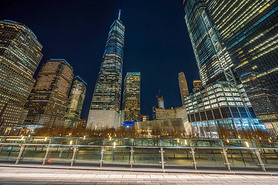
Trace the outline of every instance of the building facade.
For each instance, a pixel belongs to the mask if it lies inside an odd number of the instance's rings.
[[[202,86],[201,80],[194,80],[193,83],[193,92],[197,92],[197,91],[201,90]]]
[[[278,11],[278,3],[276,0],[258,1],[244,1],[236,0],[232,2],[228,0],[221,1],[209,0],[207,3],[207,8],[211,18],[220,36],[221,43],[224,43],[230,55],[235,66],[236,75],[245,88],[253,108],[257,116],[266,124],[272,124],[278,133],[278,53],[278,38],[277,33]]]
[[[95,128],[98,124],[98,128],[102,128],[107,127],[114,124],[102,119],[99,121],[97,115],[100,115],[105,109],[105,113],[110,110],[112,115],[119,113],[120,109],[121,96],[122,78],[123,54],[124,40],[124,36],[125,28],[120,18],[120,12],[118,18],[113,23],[110,28],[101,65],[94,91],[87,123],[87,128]]]
[[[243,99],[240,94],[244,92],[239,92],[238,88],[234,87],[230,82],[218,82],[218,83],[209,85],[205,88],[200,91],[191,94],[185,97],[186,105],[186,109],[188,116],[188,118],[192,126],[193,132],[197,135],[203,137],[217,137],[222,134],[222,131],[228,131],[227,136],[238,137],[238,131],[244,129],[251,129],[255,130],[259,128],[265,129],[264,125],[259,123],[252,108],[244,105],[249,104],[248,98]],[[239,91],[245,91],[242,87]]]
[[[179,85],[180,93],[181,97],[182,105],[185,105],[184,96],[189,95],[189,93],[187,81],[185,77],[185,74],[182,72],[181,71],[178,75]]]
[[[27,101],[26,108],[28,111],[27,117],[24,123],[27,125],[34,125],[61,126],[65,124],[65,115],[67,107],[69,102],[68,97],[69,92],[73,78],[73,69],[69,63],[64,59],[50,59],[44,64],[38,74],[36,82]]]
[[[42,46],[39,42],[35,34],[26,26],[20,23],[8,20],[0,21],[0,92],[0,124],[3,128],[12,127],[18,124],[22,124],[24,120],[26,115],[26,111],[24,111],[24,106],[33,86],[35,82],[33,76],[43,56],[41,52]]]
[[[249,99],[256,114],[267,126],[271,124],[274,129],[278,130],[278,103],[277,99],[278,89],[278,69],[277,40],[278,2],[274,0],[260,1],[243,1],[237,0],[233,1],[225,0],[221,1],[213,0],[204,1],[196,0],[184,0],[183,2],[186,14],[185,18],[195,54],[199,69],[202,69],[202,65],[208,67],[204,72],[207,73],[215,66],[215,62],[208,63],[204,61],[217,59],[217,52],[211,52],[209,48],[214,51],[216,47],[214,43],[218,43],[219,47],[227,58],[228,63],[220,62],[223,67],[224,73],[227,78],[225,80],[234,81],[238,84],[243,84]],[[199,71],[202,81],[204,79],[203,71]],[[199,46],[206,49],[199,49]],[[206,50],[206,54],[201,52]]]
[[[67,108],[65,124],[66,127],[74,127],[78,126],[78,122],[80,121],[80,116],[82,111],[84,100],[85,100],[86,90],[87,83],[78,76],[76,76],[73,81],[73,83],[70,94],[69,99],[69,104]]]
[[[140,120],[140,96],[141,76],[140,72],[128,72],[125,78],[124,82],[123,99],[122,104],[122,108],[124,112],[125,121],[136,121]]]

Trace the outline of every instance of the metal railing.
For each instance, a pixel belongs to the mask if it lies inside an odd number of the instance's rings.
[[[53,165],[57,164],[61,165],[80,166],[92,166],[100,168],[111,166],[127,167],[131,168],[150,167],[154,167],[164,169],[174,169],[191,168],[196,170],[205,168],[210,169],[224,169],[229,170],[252,169],[266,171],[278,171],[278,140],[256,140],[234,139],[227,140],[215,139],[141,139],[119,138],[88,138],[84,137],[80,138],[52,137],[0,137],[0,162],[5,163],[13,163],[15,164],[26,163],[48,165]]]

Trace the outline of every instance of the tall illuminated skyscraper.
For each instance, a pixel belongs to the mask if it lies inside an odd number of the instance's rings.
[[[209,75],[218,63],[223,66],[223,70],[229,72],[226,74],[232,74],[238,84],[244,87],[249,99],[256,114],[266,125],[272,125],[278,132],[278,103],[277,99],[278,89],[278,68],[277,41],[278,3],[276,0],[254,1],[248,1],[236,0],[232,1],[226,0],[219,1],[215,0],[199,1],[201,0],[183,0],[186,15],[185,18],[192,43],[200,71],[201,79],[203,82],[205,74]],[[221,58],[217,58],[218,54],[216,49],[217,44],[224,55],[224,59],[227,55],[230,70],[226,70],[225,66],[225,62],[221,62]]]
[[[107,127],[117,127],[117,119],[120,108],[121,97],[122,77],[123,54],[124,40],[124,36],[125,28],[120,18],[120,11],[119,16],[112,24],[109,31],[101,66],[96,83],[94,91],[90,110],[88,118],[87,128],[98,128],[96,129]]]
[[[26,108],[28,111],[27,117],[24,123],[28,125],[45,125],[54,126],[58,125],[60,126],[64,125],[65,121],[65,115],[68,103],[68,96],[71,85],[73,78],[73,69],[69,63],[64,59],[50,59],[43,65],[39,73],[35,84],[27,101]]]
[[[256,129],[260,128],[265,129],[264,125],[258,122],[250,103],[243,85],[238,78],[237,64],[232,53],[230,51],[230,46],[223,41],[218,27],[213,19],[217,14],[223,18],[218,24],[226,24],[238,18],[245,20],[250,18],[252,14],[256,14],[256,8],[258,8],[256,3],[252,4],[255,1],[237,1],[195,0],[184,0],[183,3],[185,11],[185,20],[193,48],[203,88],[196,90],[191,94],[185,98],[186,104],[186,110],[195,133],[207,137],[217,137],[223,130],[227,129],[232,135],[237,136],[240,130],[245,129]],[[236,32],[240,32],[245,25],[240,22],[230,24],[224,28],[225,33],[236,36],[233,44],[237,44],[241,41]],[[242,9],[239,6],[247,3],[250,4]],[[252,13],[250,15],[243,13],[245,9]],[[214,12],[211,12],[213,6],[215,8]],[[232,7],[235,3],[238,7]],[[230,29],[235,26],[236,30]]]
[[[84,101],[85,100],[86,90],[87,83],[78,76],[76,76],[73,81],[73,83],[70,94],[69,99],[69,104],[67,108],[65,124],[66,127],[75,127],[77,126],[79,121],[80,121],[80,117]]]
[[[125,78],[124,82],[123,101],[122,106],[124,113],[124,120],[127,121],[139,121],[140,119],[140,86],[141,76],[140,72],[128,72]]]
[[[184,97],[187,95],[189,95],[189,92],[186,77],[185,79],[185,74],[182,72],[181,71],[178,75],[179,84],[180,92],[182,103],[182,105],[185,105]]]
[[[39,42],[35,34],[26,26],[20,23],[8,20],[3,20],[5,21],[0,21],[0,125],[7,127],[11,126],[10,128],[18,124],[22,124],[26,115],[26,111],[24,111],[24,106],[32,88],[35,82],[33,76],[43,56],[41,52],[42,46]]]

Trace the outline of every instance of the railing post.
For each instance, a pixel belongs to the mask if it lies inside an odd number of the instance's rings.
[[[50,150],[50,146],[48,145],[46,150],[45,157],[44,157],[42,165],[45,165],[46,160],[48,156]]]
[[[195,153],[194,148],[191,148],[192,157],[193,159],[193,164],[196,171],[197,169],[197,163],[195,159]]]
[[[103,159],[104,151],[105,151],[104,147],[102,147],[101,152],[100,166],[101,169],[103,164]]]
[[[227,151],[226,147],[225,149],[224,146],[222,139],[221,141],[220,139],[221,146],[223,147],[223,151],[221,152],[224,156],[226,164],[225,162],[225,164],[227,167],[229,171],[231,171],[230,164],[228,160]]]
[[[227,153],[227,149],[225,148],[223,148],[223,152],[221,152],[225,155],[224,156],[226,163],[225,163],[229,171],[231,171],[230,164],[228,160]]]
[[[165,164],[164,159],[164,154],[163,147],[160,148],[161,158],[161,163],[160,161],[162,169],[164,170],[164,162]]]
[[[266,170],[263,162],[260,155],[260,150],[259,149],[255,149],[255,153],[259,161],[259,164],[264,172],[266,172]]]
[[[77,150],[78,150],[76,146],[74,146],[73,155],[71,161],[71,166],[73,166],[73,165],[75,158]]]
[[[133,158],[133,155],[134,151],[132,146],[131,148],[130,153],[130,164],[132,169],[133,167],[134,162]]]
[[[24,144],[23,146],[22,144],[19,154],[15,163],[17,165],[19,162],[23,152],[25,148]]]

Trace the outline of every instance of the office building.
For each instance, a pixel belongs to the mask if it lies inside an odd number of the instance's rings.
[[[176,109],[172,107],[170,109],[160,108],[153,107],[153,119],[159,120],[166,119],[175,118],[176,116]]]
[[[26,108],[28,111],[27,117],[24,123],[27,125],[34,125],[61,126],[65,124],[65,115],[67,107],[69,102],[68,97],[69,92],[73,78],[73,69],[69,63],[64,59],[50,59],[43,65],[38,74],[36,82],[27,101]]]
[[[189,92],[186,77],[185,79],[185,74],[182,72],[181,71],[178,75],[179,85],[180,93],[181,97],[182,105],[185,105],[184,98],[184,96],[189,95]]]
[[[87,83],[78,76],[76,76],[73,81],[73,83],[70,94],[69,99],[69,104],[67,108],[65,124],[66,127],[75,127],[77,126],[79,121],[80,121],[80,117],[83,105],[84,99],[85,101],[86,89]]]
[[[256,114],[267,126],[278,130],[278,103],[277,99],[278,87],[277,39],[278,3],[276,0],[259,1],[243,1],[237,0],[233,1],[225,0],[221,1],[213,0],[204,1],[190,0],[184,0],[183,2],[186,14],[185,18],[191,40],[200,72],[201,79],[204,84],[208,83],[204,74],[216,74],[215,65],[219,63],[221,71],[224,71],[224,75],[228,81],[233,81],[244,86],[249,99]],[[225,57],[217,57],[222,53]],[[212,81],[216,80],[215,76]]]
[[[197,91],[201,90],[202,86],[201,80],[194,80],[193,83],[193,92],[197,92]]]
[[[122,104],[122,108],[124,112],[124,120],[127,121],[136,121],[140,120],[140,86],[141,76],[140,72],[128,72],[125,78],[124,82],[123,99]]]
[[[112,126],[114,125],[115,121],[111,119],[116,119],[119,115],[121,98],[122,76],[123,54],[124,40],[124,36],[125,28],[120,18],[120,11],[119,16],[112,24],[109,31],[102,62],[96,83],[91,104],[91,106],[88,118],[87,127],[92,129],[95,128],[99,129]],[[110,115],[107,117],[112,118],[110,119],[105,119],[100,115]]]
[[[142,122],[150,120],[149,119],[149,115],[145,115],[141,114],[140,117],[140,121]]]
[[[252,108],[244,105],[249,104],[248,98],[243,99],[240,94],[241,94],[238,89],[231,84],[231,82],[221,82],[209,85],[205,88],[200,91],[191,94],[185,98],[186,105],[186,109],[188,116],[188,118],[192,126],[193,132],[199,136],[204,137],[217,137],[222,134],[222,130],[227,130],[229,135],[233,137],[238,137],[238,131],[244,129],[246,130],[251,129],[255,130],[259,128],[265,129],[264,125],[260,123],[256,117],[254,112]],[[240,91],[245,91],[242,87]]]
[[[16,22],[8,20],[0,21],[0,74],[0,124],[3,129],[8,129],[5,131],[9,131],[12,127],[23,123],[26,115],[26,111],[24,111],[24,106],[33,86],[35,82],[33,76],[43,56],[41,52],[42,46],[39,42],[36,36],[26,25]]]
[[[207,8],[220,36],[220,40],[224,43],[230,55],[235,66],[235,70],[240,82],[242,83],[246,91],[257,117],[269,127],[273,126],[278,133],[278,57],[277,53],[278,43],[277,29],[278,15],[278,3],[276,0],[256,1],[241,1],[237,0],[232,2],[228,0],[220,1],[211,0],[207,2]],[[228,8],[223,8],[225,6]]]

